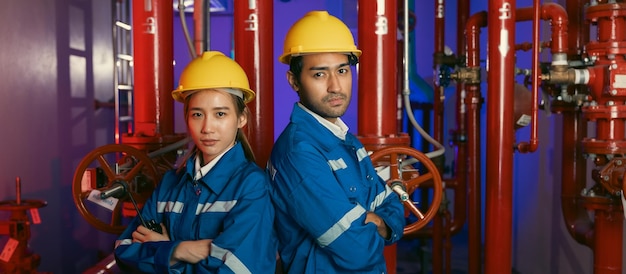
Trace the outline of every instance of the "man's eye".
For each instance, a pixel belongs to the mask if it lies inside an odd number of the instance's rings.
[[[224,112],[218,112],[215,114],[219,117],[222,117],[226,115],[226,113]]]
[[[319,73],[315,73],[314,76],[314,77],[319,78],[317,77],[321,77],[325,74],[322,72],[317,72]]]

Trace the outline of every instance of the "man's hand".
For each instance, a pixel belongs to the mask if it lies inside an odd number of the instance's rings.
[[[366,217],[364,222],[365,224],[369,223],[373,223],[377,226],[377,230],[380,235],[385,239],[389,239],[390,234],[390,230],[388,226],[386,224],[383,219],[373,212],[367,212]]]
[[[161,228],[162,228],[163,234],[161,234],[157,232],[151,230],[142,225],[138,226],[138,227],[132,234],[133,242],[138,242],[140,243],[152,241],[170,241],[167,230],[163,224],[160,224]]]

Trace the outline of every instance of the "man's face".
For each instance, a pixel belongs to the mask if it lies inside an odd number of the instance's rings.
[[[302,71],[299,82],[291,72],[288,72],[288,79],[292,87],[299,94],[300,102],[309,109],[324,118],[332,122],[344,114],[349,104],[351,98],[352,78],[352,69],[350,65],[346,54],[338,53],[320,53],[316,54],[304,55],[302,59]]]

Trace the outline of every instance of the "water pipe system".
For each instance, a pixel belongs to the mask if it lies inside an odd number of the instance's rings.
[[[407,41],[409,5],[407,0],[358,0],[358,45],[364,52],[358,68],[358,136],[370,152],[374,163],[390,166],[389,178],[403,183],[414,199],[422,198],[428,208],[407,207],[407,211],[424,218],[405,232],[405,238],[433,238],[433,273],[450,273],[450,236],[459,232],[467,221],[469,236],[468,273],[508,273],[512,270],[513,158],[514,153],[531,153],[539,149],[538,112],[542,109],[562,116],[563,146],[561,180],[561,205],[564,223],[571,237],[594,252],[594,274],[622,273],[623,193],[626,183],[625,133],[626,107],[626,3],[615,0],[566,0],[564,4],[533,2],[531,7],[518,7],[515,0],[490,0],[487,10],[469,14],[470,1],[457,1],[457,56],[446,53],[444,37],[446,0],[435,0],[433,67],[437,73],[433,86],[433,147],[440,150],[444,128],[444,89],[450,80],[456,83],[455,123],[452,135],[455,162],[452,178],[440,178],[441,154],[412,150],[409,136],[401,130],[402,103],[408,101],[408,46],[415,46]],[[105,188],[117,180],[127,180],[138,196],[147,195],[158,180],[160,167],[165,167],[185,143],[184,137],[172,132],[172,90],[171,3],[133,0],[133,16],[135,56],[135,125],[132,133],[122,137],[122,143],[133,148],[120,146],[97,149],[76,172],[73,191],[77,205],[83,205],[93,191]],[[247,129],[259,163],[263,167],[273,144],[273,32],[273,0],[268,0],[234,1],[234,32],[235,58],[245,69],[258,96],[251,107],[253,118]],[[132,217],[124,202],[117,207],[122,213],[114,215],[108,222],[88,221],[105,231],[113,233],[123,224],[122,217]],[[486,137],[486,150],[484,246],[482,239],[481,141]],[[532,21],[531,42],[515,42],[517,22]],[[516,53],[523,50],[532,50],[532,65],[528,70],[516,66]],[[384,250],[390,273],[395,273],[396,249],[392,247]],[[440,201],[443,190],[454,193],[453,211]],[[486,89],[486,133],[482,136],[481,109],[484,103],[482,88]],[[529,137],[516,143],[515,129],[530,126]],[[549,41],[541,41],[541,22],[549,23]],[[592,182],[587,182],[587,160],[594,164],[591,171]],[[549,60],[540,60],[540,51],[549,48]],[[480,45],[482,31],[486,29],[488,45]],[[205,24],[202,12],[193,18]],[[486,63],[481,63],[481,52],[487,52]],[[396,33],[400,25],[404,27],[402,38]],[[206,49],[201,42],[194,51]],[[85,217],[92,214],[86,210],[80,210]],[[110,158],[103,156],[109,153],[120,154]],[[416,172],[415,163],[424,168]],[[486,260],[480,259],[483,247]],[[588,127],[596,134],[589,136]],[[485,70],[488,83],[483,82]],[[516,80],[524,76],[523,84]]]

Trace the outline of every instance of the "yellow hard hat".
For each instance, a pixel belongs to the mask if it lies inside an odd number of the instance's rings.
[[[222,53],[217,51],[208,51],[191,61],[184,69],[181,74],[178,88],[172,92],[172,96],[176,101],[183,102],[186,97],[192,94],[196,91],[210,89],[229,89],[240,90],[245,103],[250,102],[255,96],[255,92],[250,89],[248,78],[242,67],[236,62]]]
[[[354,53],[357,57],[361,55],[361,51],[356,47],[352,34],[347,26],[339,19],[331,15],[326,11],[311,11],[292,25],[287,34],[284,41],[284,53],[279,57],[279,61],[286,64],[289,64],[291,56],[296,56],[311,53],[338,52]]]

